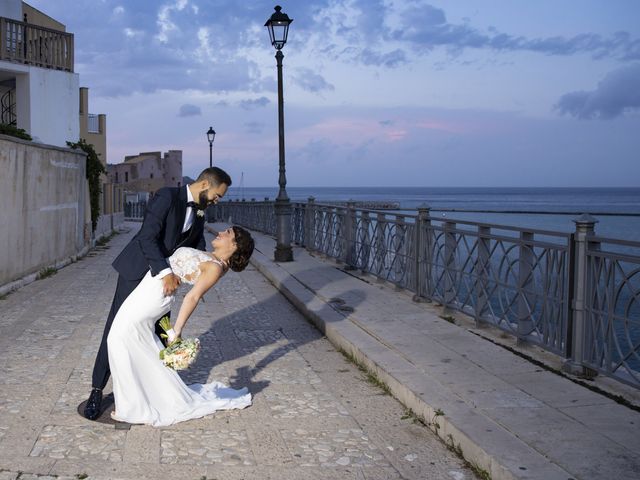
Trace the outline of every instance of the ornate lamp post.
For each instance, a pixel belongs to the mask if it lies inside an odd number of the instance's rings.
[[[209,143],[210,149],[210,167],[212,167],[212,148],[216,133],[215,130],[214,131],[212,127],[210,127],[206,134]]]
[[[275,6],[275,11],[265,24],[269,32],[271,43],[277,51],[275,57],[277,61],[278,89],[279,148],[279,192],[275,202],[276,228],[276,238],[277,242],[274,255],[275,261],[282,262],[293,261],[293,256],[290,243],[291,233],[291,220],[292,208],[286,191],[284,129],[282,62],[284,56],[281,50],[286,43],[290,24],[293,20],[283,13],[280,6]]]

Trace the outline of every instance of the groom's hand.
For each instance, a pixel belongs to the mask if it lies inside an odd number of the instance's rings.
[[[172,296],[175,291],[180,284],[180,280],[178,276],[172,273],[162,278],[163,284],[163,292],[165,296]]]

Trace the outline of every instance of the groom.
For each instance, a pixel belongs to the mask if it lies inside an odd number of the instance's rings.
[[[203,210],[210,205],[217,203],[225,194],[232,181],[228,174],[218,167],[211,167],[203,170],[193,184],[180,187],[167,187],[159,189],[149,202],[141,228],[112,264],[119,274],[115,293],[93,369],[92,390],[84,410],[84,416],[90,420],[95,420],[101,415],[102,391],[110,377],[107,343],[107,338],[114,318],[121,305],[136,287],[148,271],[162,279],[165,296],[172,295],[180,283],[179,279],[172,271],[166,259],[179,247],[184,246],[205,250]],[[156,333],[160,332],[157,324]]]

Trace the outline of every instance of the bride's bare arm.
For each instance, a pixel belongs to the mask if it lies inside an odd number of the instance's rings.
[[[202,296],[219,280],[223,273],[222,267],[212,262],[204,262],[201,267],[201,273],[195,284],[185,296],[180,308],[176,322],[173,328],[177,336],[180,336],[183,329],[188,319],[194,310]]]

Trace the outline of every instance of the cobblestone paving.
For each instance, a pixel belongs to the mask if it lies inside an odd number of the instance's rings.
[[[115,286],[116,275],[109,264],[133,234],[131,230],[114,237],[109,244],[48,278],[33,283],[0,300],[0,463],[0,480],[63,478],[157,478],[161,477],[239,479],[450,479],[460,480],[475,478],[470,470],[422,425],[414,423],[399,403],[371,384],[252,267],[240,274],[230,272],[205,298],[188,325],[186,335],[199,337],[204,348],[195,366],[181,374],[187,383],[220,380],[236,388],[247,386],[254,396],[254,404],[245,410],[224,412],[161,429],[136,424],[128,429],[114,429],[114,425],[90,422],[77,415],[77,408],[89,392],[92,365]]]

